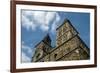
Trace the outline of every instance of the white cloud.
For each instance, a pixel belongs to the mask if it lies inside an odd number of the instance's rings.
[[[57,17],[56,16],[57,12],[47,12],[46,17],[46,24],[48,24],[53,20]]]
[[[34,22],[40,24],[44,25],[45,24],[45,20],[46,12],[42,11],[34,11],[33,14],[33,19],[36,21]]]
[[[58,13],[57,12],[53,12],[41,11],[22,11],[22,26],[26,28],[27,30],[31,29],[34,30],[38,27],[43,31],[48,31],[49,27],[49,25],[53,25],[52,26],[51,30],[54,30],[55,27],[52,27],[56,25],[56,21],[57,23],[60,19],[60,17]],[[51,21],[53,24],[50,24]],[[55,24],[54,25],[54,23],[55,23]]]
[[[22,52],[22,63],[25,62],[30,62],[30,58],[24,53],[26,52]]]
[[[22,42],[22,48],[21,48],[22,50],[21,54],[22,52],[22,58],[21,56],[22,62],[30,62],[31,61],[31,57],[33,53],[32,54],[32,50],[31,47],[30,47],[24,44],[26,43],[23,41]],[[29,55],[31,56],[28,56]]]
[[[31,55],[32,51],[31,47],[30,47],[26,45],[25,44],[22,40],[22,52],[24,50],[25,52],[26,50],[29,55],[30,53]]]
[[[56,17],[54,21],[53,22],[52,26],[51,27],[51,31],[53,34],[56,30],[57,25],[59,25],[58,22],[60,21],[60,17],[58,13],[56,13]]]
[[[27,12],[23,12],[22,15],[22,26],[26,28],[28,31],[31,27],[32,30],[35,30],[36,26],[32,20],[31,21],[32,13],[28,11]]]

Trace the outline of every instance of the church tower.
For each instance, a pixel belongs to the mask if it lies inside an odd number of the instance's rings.
[[[60,26],[56,29],[57,33],[56,39],[57,37],[56,42],[56,46],[60,48],[57,49],[61,48],[63,50],[62,55],[63,53],[63,57],[59,59],[56,60],[82,60],[89,59],[89,48],[87,46],[80,37],[78,32],[73,26],[69,20],[65,19],[62,25]],[[60,53],[59,51],[58,55]]]
[[[56,39],[57,37],[56,42],[56,46],[59,46],[60,45],[66,41],[72,38],[73,36],[78,35],[78,33],[76,29],[72,26],[69,20],[65,19],[63,23],[61,23],[63,24],[59,26],[56,30],[57,34]]]
[[[36,49],[34,55],[32,59],[32,61],[37,61],[44,56],[49,53],[49,52],[51,48],[51,39],[49,35],[50,34],[47,34],[42,41],[38,43],[35,47]]]
[[[69,20],[65,19],[63,23],[59,26],[58,27],[56,30],[56,47],[54,48],[51,47],[51,40],[49,34],[46,35],[42,41],[35,46],[36,49],[34,55],[32,59],[32,62],[40,62],[55,61],[63,61],[78,60],[85,60],[90,59],[90,49],[88,47],[80,37],[78,32],[73,26]]]

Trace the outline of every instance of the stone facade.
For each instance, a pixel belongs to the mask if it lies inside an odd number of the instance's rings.
[[[75,28],[73,26],[69,20],[65,20],[62,25],[57,28],[56,31],[57,35],[56,36],[56,47],[54,48],[52,48],[51,44],[51,40],[49,35],[48,33],[46,37],[44,37],[44,38],[40,43],[35,46],[36,49],[34,54],[32,58],[32,62],[39,62],[54,61],[62,61],[77,60],[85,60],[90,58],[90,51],[88,47],[86,45],[81,39],[79,36],[79,34]]]

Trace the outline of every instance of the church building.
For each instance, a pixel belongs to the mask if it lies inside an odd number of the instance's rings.
[[[67,19],[61,24],[63,25],[61,25],[57,28],[56,29],[56,47],[53,48],[51,45],[51,41],[52,41],[48,33],[44,38],[42,38],[44,39],[40,41],[35,47],[36,49],[32,58],[32,62],[45,62],[49,61],[47,62],[52,61],[63,61],[78,60],[86,60],[90,59],[90,49],[88,47],[80,37],[78,31],[76,30],[68,19]]]

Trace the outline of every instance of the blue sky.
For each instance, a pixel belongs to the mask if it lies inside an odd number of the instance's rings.
[[[80,36],[84,42],[85,42],[88,47],[90,47],[90,14],[88,13],[71,12],[62,12],[58,11],[60,12],[45,11],[41,11],[27,10],[21,10],[21,40],[22,46],[21,48],[22,52],[22,62],[30,62],[30,61],[35,49],[34,46],[40,42],[44,37],[47,33],[49,33],[52,40],[52,46],[55,47],[56,34],[56,30],[57,26],[61,25],[64,20],[65,18],[66,20],[66,18],[70,20],[72,24],[77,30],[79,32]]]

